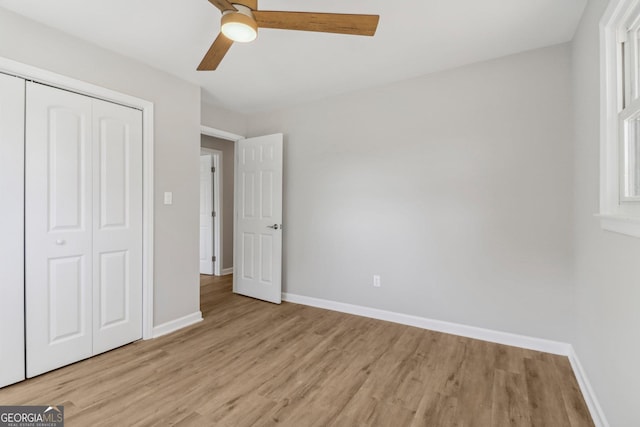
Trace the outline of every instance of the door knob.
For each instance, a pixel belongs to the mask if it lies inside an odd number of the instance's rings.
[[[281,226],[277,224],[273,224],[275,225],[270,225],[266,227],[268,228],[272,228],[270,229],[278,230]]]
[[[57,239],[55,243],[58,245],[63,245],[67,242],[63,239]]]

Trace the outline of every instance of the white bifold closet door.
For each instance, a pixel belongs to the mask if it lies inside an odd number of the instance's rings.
[[[0,215],[0,388],[25,379],[24,350],[24,296],[23,259],[24,253],[23,234],[24,230],[23,226],[24,208],[23,204],[24,184],[23,160],[24,156],[24,103],[25,81],[15,77],[0,74],[0,198],[1,202]]]
[[[139,339],[142,335],[142,117],[140,111],[28,81],[26,91],[25,210],[26,356],[27,378],[40,374]]]

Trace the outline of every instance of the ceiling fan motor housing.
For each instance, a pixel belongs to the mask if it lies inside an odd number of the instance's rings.
[[[251,9],[241,4],[232,4],[238,11],[224,11],[221,21],[221,30],[225,36],[234,41],[241,42],[249,42],[254,40],[257,36],[258,26],[256,22]]]

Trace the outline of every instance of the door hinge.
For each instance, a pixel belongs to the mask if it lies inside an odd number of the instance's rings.
[[[212,256],[212,262],[215,262],[216,260],[216,256]]]
[[[212,211],[212,217],[216,217],[216,212]]]
[[[214,173],[215,173],[216,170],[215,167],[211,167],[211,172]]]

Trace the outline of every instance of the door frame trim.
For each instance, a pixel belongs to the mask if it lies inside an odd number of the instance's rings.
[[[245,139],[245,136],[243,136],[229,132],[219,129],[203,125],[201,125],[201,134],[218,138],[234,142],[237,142],[238,140]]]
[[[0,57],[0,73],[8,74],[31,81],[48,85],[73,92],[141,110],[143,115],[143,166],[143,227],[142,250],[143,322],[142,328],[143,339],[153,339],[154,299],[154,156],[154,104],[150,101],[128,95],[76,79],[5,58]]]
[[[234,142],[245,139],[245,136],[240,135],[219,129],[203,125],[201,125],[201,134],[218,138]],[[235,151],[233,160],[234,164],[234,201],[233,224],[233,231],[234,257],[237,245],[237,230],[236,232],[237,204],[235,203],[236,189],[236,172],[235,165],[237,164],[236,160],[238,155],[236,149]],[[235,274],[234,277],[234,282],[233,286],[235,291]],[[235,269],[235,261],[234,265],[233,269]]]
[[[223,260],[222,236],[223,230],[222,226],[223,222],[223,198],[220,194],[223,188],[222,179],[223,181],[223,151],[201,147],[201,155],[210,155],[212,160],[212,165],[216,171],[213,175],[212,187],[213,189],[213,211],[217,213],[213,220],[213,254],[216,258],[214,265],[214,275],[221,276]]]

